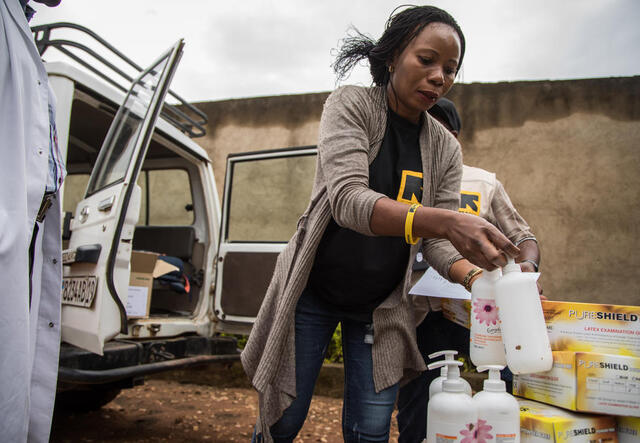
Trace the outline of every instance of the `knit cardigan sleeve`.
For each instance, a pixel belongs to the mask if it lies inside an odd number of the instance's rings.
[[[342,87],[331,94],[325,104],[320,123],[318,148],[319,172],[323,176],[327,189],[332,215],[338,225],[348,228],[365,235],[374,236],[369,225],[375,202],[386,195],[374,191],[369,188],[369,158],[371,141],[368,136],[371,116],[366,111],[370,99],[362,88]]]

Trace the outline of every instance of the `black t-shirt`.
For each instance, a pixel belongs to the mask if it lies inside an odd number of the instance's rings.
[[[408,262],[409,246],[402,237],[370,237],[339,226],[332,217],[319,245],[309,280],[309,285],[315,295],[339,310],[370,318],[372,311],[393,291],[403,278]],[[422,167],[419,143],[420,124],[413,124],[389,110],[386,132],[379,153],[369,167],[369,188],[393,199],[407,203],[420,203],[422,196]]]

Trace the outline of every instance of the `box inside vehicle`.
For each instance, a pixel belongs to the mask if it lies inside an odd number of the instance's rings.
[[[137,181],[141,189],[141,206],[132,244],[134,250],[153,252],[173,258],[182,264],[183,284],[188,290],[182,293],[178,284],[164,284],[154,280],[149,317],[191,317],[195,312],[202,294],[202,280],[208,234],[206,215],[198,170],[192,161],[177,154],[180,150],[174,147],[173,141],[155,132]],[[70,235],[69,226],[78,202],[84,198],[91,171],[94,166],[101,146],[117,108],[116,104],[109,105],[80,90],[76,90],[71,111],[67,160],[68,175],[64,186],[63,209],[65,215],[63,233],[63,248],[67,246]]]

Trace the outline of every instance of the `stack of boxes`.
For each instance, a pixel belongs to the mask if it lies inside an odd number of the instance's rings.
[[[570,442],[587,442],[612,443],[618,441],[615,417],[603,415],[579,414],[530,400],[518,399],[520,411],[521,442],[529,443]]]
[[[580,413],[608,414],[618,416],[618,441],[623,442],[631,441],[640,442],[640,307],[549,301],[543,301],[542,305],[554,359],[553,369],[546,372],[514,376],[513,394]],[[571,414],[556,408],[541,407],[532,408],[530,403],[527,412],[522,412],[522,441],[613,441],[607,432],[613,418],[600,418],[583,414],[575,414],[575,435],[570,432],[548,432],[550,424],[563,423],[561,427],[570,427]],[[443,304],[444,316],[457,323],[469,327],[469,311],[464,302],[448,300]],[[541,431],[534,426],[526,428],[524,423],[537,423],[538,428],[546,426],[547,431]],[[590,427],[578,420],[591,420]],[[550,439],[543,439],[540,435],[549,435]]]

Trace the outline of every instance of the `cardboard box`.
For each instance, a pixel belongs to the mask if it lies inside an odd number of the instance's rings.
[[[138,251],[132,251],[131,258],[131,268],[126,309],[127,317],[131,319],[138,318],[147,318],[149,314],[152,293],[153,279],[178,269],[174,266],[164,261],[158,259],[159,254],[150,252]]]
[[[617,424],[617,431],[618,439],[619,443],[635,443],[640,442],[640,418],[636,417],[628,417],[620,416],[616,418]]]
[[[443,316],[451,321],[468,329],[470,329],[470,323],[471,301],[469,300],[442,298],[441,303]]]
[[[640,307],[551,301],[543,301],[542,305],[552,350],[559,351],[593,352],[629,356],[640,357]]]
[[[615,417],[582,414],[574,413],[551,406],[528,400],[518,399],[520,409],[521,443],[547,443],[551,442],[586,443],[598,442],[603,443],[613,443],[617,442]]]
[[[550,371],[531,374],[514,375],[513,391],[515,395],[577,411],[601,413],[615,415],[640,416],[640,358],[606,354],[565,351],[553,351],[554,360],[553,367]]]
[[[554,301],[541,301],[552,351],[561,351],[592,352],[629,356],[640,357],[640,307],[630,306]],[[470,318],[471,308],[470,301],[444,298],[441,303],[444,317],[466,328],[470,328]]]

